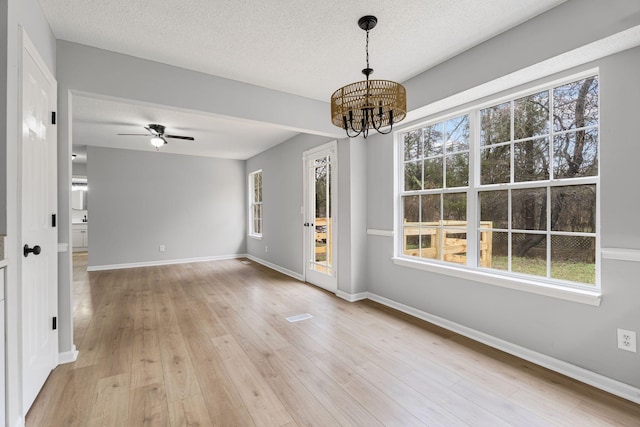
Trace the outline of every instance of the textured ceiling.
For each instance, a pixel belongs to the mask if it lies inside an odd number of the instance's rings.
[[[402,0],[391,1],[373,0],[325,0],[321,1],[277,0],[39,0],[42,8],[57,38],[185,68],[327,102],[335,89],[348,83],[362,79],[361,69],[365,67],[365,34],[356,24],[362,15],[372,14],[378,16],[378,26],[371,31],[370,47],[371,67],[375,69],[374,78],[403,81],[559,4],[565,0]],[[245,135],[239,134],[234,140],[241,142]],[[252,147],[240,157],[247,157]],[[102,114],[106,123],[111,119]]]

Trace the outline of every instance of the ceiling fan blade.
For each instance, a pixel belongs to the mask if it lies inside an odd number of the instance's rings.
[[[132,134],[124,133],[120,133],[116,135],[120,135],[137,136],[153,136],[155,135],[145,134]]]
[[[195,140],[194,137],[185,136],[171,135],[164,135],[164,137],[169,138],[179,139],[193,141]]]
[[[156,130],[150,127],[145,126],[144,128],[152,135],[150,136],[160,136],[161,134]]]

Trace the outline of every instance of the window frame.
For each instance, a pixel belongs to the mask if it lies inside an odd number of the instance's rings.
[[[255,239],[261,240],[263,235],[264,227],[264,218],[263,203],[264,199],[263,194],[264,185],[262,168],[248,174],[248,236]],[[254,226],[255,226],[254,207],[256,206],[260,206],[260,232],[256,232]],[[260,200],[256,201],[254,197],[255,193],[255,176],[260,174],[260,180],[261,184],[260,189]]]
[[[601,90],[599,69],[595,68],[538,84],[530,84],[524,89],[503,91],[501,96],[487,97],[480,101],[471,102],[463,108],[435,113],[426,120],[394,131],[394,198],[394,255],[392,259],[395,264],[485,283],[597,306],[601,299],[601,211],[600,207],[601,147],[601,123],[600,118]],[[596,190],[595,209],[595,257],[595,283],[591,285],[544,277],[540,277],[480,267],[478,248],[480,236],[479,218],[480,207],[479,196],[481,192],[491,190],[504,190],[524,188],[545,188],[550,192],[552,188],[568,185],[593,184]],[[592,76],[598,77],[598,148],[597,153],[598,175],[589,177],[552,179],[553,162],[549,161],[550,175],[547,180],[519,182],[513,179],[515,171],[511,171],[510,183],[480,184],[481,169],[480,156],[482,145],[480,136],[481,110],[545,91],[553,93],[553,89]],[[441,188],[433,194],[445,194],[449,192],[465,192],[467,196],[467,244],[466,263],[462,264],[412,256],[404,254],[403,209],[403,196],[429,194],[427,190],[405,191],[404,159],[404,134],[465,115],[469,115],[469,185],[464,187]],[[553,152],[554,121],[552,115],[548,135],[550,152]],[[547,229],[545,233],[547,237],[562,233]],[[518,140],[513,133],[509,145],[513,148]],[[547,253],[547,264],[551,255]],[[510,152],[512,163],[514,154]],[[509,194],[509,212],[511,207]]]

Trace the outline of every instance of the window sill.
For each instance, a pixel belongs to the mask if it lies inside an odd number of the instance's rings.
[[[262,240],[262,235],[250,234],[248,234],[248,238],[249,237],[256,240]]]
[[[601,302],[601,292],[598,290],[591,290],[571,288],[545,283],[512,277],[507,277],[482,271],[476,271],[454,266],[430,264],[405,258],[395,257],[391,257],[394,264],[401,266],[423,270],[497,286],[565,300],[595,306],[599,306]]]

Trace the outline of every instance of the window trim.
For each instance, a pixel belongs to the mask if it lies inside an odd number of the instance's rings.
[[[600,171],[596,177],[572,178],[571,182],[577,184],[582,181],[595,184],[598,190],[596,196],[595,271],[595,285],[585,285],[542,277],[528,276],[510,272],[503,272],[429,259],[421,259],[403,255],[402,210],[402,196],[413,192],[404,192],[400,187],[404,180],[403,134],[463,115],[469,115],[470,126],[475,132],[479,131],[479,111],[485,108],[517,99],[591,76],[600,76],[599,68],[593,68],[555,79],[546,77],[542,83],[525,85],[523,89],[501,91],[499,96],[493,97],[489,96],[466,103],[462,108],[444,110],[428,116],[427,119],[394,131],[394,255],[392,259],[395,265],[423,270],[474,281],[596,306],[601,304],[601,266],[602,250],[601,246]],[[534,182],[519,182],[479,186],[479,177],[478,156],[481,148],[478,140],[471,141],[469,162],[470,178],[468,186],[442,190],[449,192],[464,191],[469,198],[477,197],[480,191],[492,189],[523,188],[531,187],[546,188],[566,184],[566,179],[552,179]],[[476,235],[477,203],[473,203],[467,218],[467,235]],[[476,239],[472,239],[470,246],[472,251],[477,245]],[[598,129],[601,128],[600,109],[598,109]],[[598,159],[601,155],[600,139],[598,145]],[[601,96],[599,91],[597,102],[601,103]],[[423,194],[416,190],[415,195]],[[474,251],[473,259],[477,258]]]
[[[254,230],[253,225],[254,221],[253,210],[254,205],[258,204],[262,206],[264,201],[263,196],[263,190],[264,186],[263,179],[263,172],[261,168],[252,172],[248,174],[248,236],[254,239],[262,240],[263,232],[257,233]],[[253,197],[254,191],[254,176],[259,173],[261,175],[261,179],[262,185],[261,191],[262,201],[256,203]],[[263,231],[264,224],[263,217],[263,212],[261,211],[262,214],[260,219],[261,225],[261,230]]]

